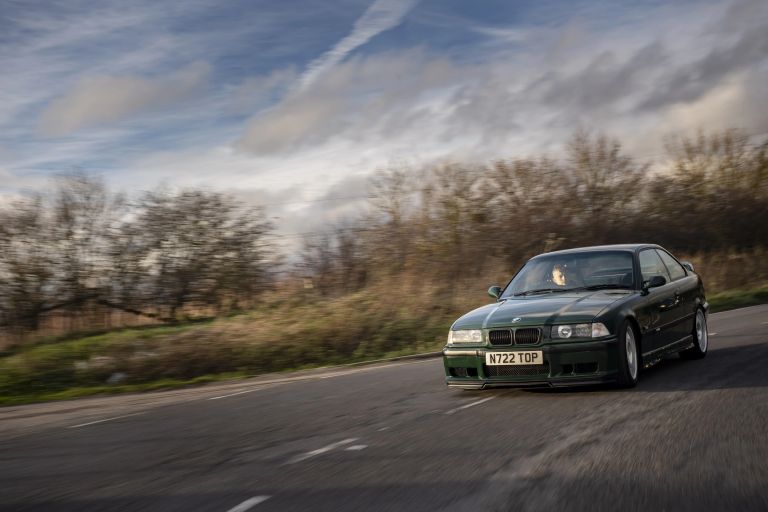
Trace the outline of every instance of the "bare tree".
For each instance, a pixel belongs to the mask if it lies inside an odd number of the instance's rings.
[[[370,256],[377,261],[380,269],[385,269],[395,273],[405,269],[411,238],[411,233],[409,217],[413,210],[415,188],[411,180],[411,176],[406,168],[394,168],[380,171],[370,181],[372,214],[366,222],[376,228],[371,230],[371,239],[377,250]]]
[[[510,268],[516,267],[523,258],[542,251],[556,248],[550,241],[571,236],[571,231],[574,205],[568,196],[571,189],[566,179],[562,166],[550,159],[519,158],[511,161],[497,161],[487,169],[483,186],[484,194],[492,208],[494,253],[505,261]]]
[[[353,292],[362,288],[367,283],[368,265],[363,248],[362,229],[347,227],[338,227],[332,231],[316,236],[310,236],[304,239],[301,254],[301,259],[298,265],[301,274],[307,278],[311,278],[315,289],[323,296],[327,296]]]
[[[113,276],[110,246],[116,223],[123,212],[124,203],[121,196],[113,196],[108,192],[102,178],[78,172],[71,174],[61,175],[56,178],[56,187],[52,196],[50,209],[48,250],[55,261],[57,294],[67,304],[67,310],[73,315],[86,300],[105,297]]]
[[[147,193],[140,201],[135,221],[129,229],[128,239],[135,240],[132,247],[135,260],[126,266],[142,269],[144,301],[166,309],[170,318],[176,318],[177,314],[187,306],[208,307],[218,312],[237,307],[242,303],[252,302],[269,285],[268,262],[272,250],[267,236],[271,228],[260,210],[245,207],[232,198],[219,193],[188,190],[176,194],[160,191]],[[135,229],[141,229],[141,236],[136,236]]]
[[[33,330],[37,328],[42,314],[55,310],[69,311],[70,316],[83,309],[86,302],[102,295],[110,279],[109,240],[107,235],[121,202],[109,195],[100,179],[83,173],[57,176],[52,194],[38,196],[26,201],[20,201],[2,213],[3,221],[0,230],[0,264],[2,277],[0,293],[3,297],[5,322],[23,329]]]
[[[176,194],[160,191],[148,193],[131,207],[120,197],[109,194],[101,180],[84,173],[58,176],[52,193],[16,203],[0,212],[0,325],[19,331],[37,330],[43,314],[55,310],[66,311],[71,319],[95,307],[115,308],[151,317],[173,320],[189,306],[217,313],[252,305],[270,282],[269,265],[273,254],[268,234],[271,228],[260,210],[246,207],[226,195],[199,191],[184,191]]]
[[[687,249],[707,249],[727,247],[753,247],[763,244],[768,236],[768,168],[766,164],[766,143],[753,146],[745,134],[737,130],[728,130],[708,135],[701,132],[694,138],[676,137],[667,142],[667,150],[672,160],[671,171],[655,180],[650,187],[667,222],[666,236],[674,246]]]
[[[52,306],[50,302],[56,274],[51,252],[45,249],[49,241],[44,209],[40,196],[26,201],[16,201],[8,208],[0,212],[0,326],[9,327],[14,330],[34,330],[38,328],[41,315]]]
[[[622,152],[620,142],[602,135],[594,137],[585,132],[581,131],[575,134],[568,145],[570,165],[568,169],[569,187],[572,193],[566,199],[578,205],[575,216],[591,243],[604,243],[616,236],[615,229],[633,215],[639,202],[642,185],[648,166],[636,164],[632,158]]]

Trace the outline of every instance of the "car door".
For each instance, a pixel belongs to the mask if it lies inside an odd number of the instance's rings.
[[[685,268],[672,256],[667,251],[660,249],[656,249],[669,273],[675,291],[675,295],[679,303],[679,307],[674,309],[675,315],[674,319],[675,323],[669,327],[673,338],[672,342],[678,341],[686,337],[692,333],[693,320],[695,313],[697,292],[698,290],[698,281],[697,277],[687,272]]]
[[[670,276],[661,258],[654,248],[640,250],[638,257],[642,282],[647,283],[653,276],[662,276],[667,282],[662,286],[648,289],[641,304],[640,309],[639,321],[643,337],[642,346],[642,351],[644,355],[657,351],[673,341],[674,335],[670,330],[676,319],[676,309],[679,309],[679,301],[675,294],[676,286],[671,280]]]

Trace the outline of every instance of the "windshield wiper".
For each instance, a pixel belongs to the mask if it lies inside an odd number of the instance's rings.
[[[514,294],[514,296],[525,296],[530,295],[547,293],[562,292],[569,291],[568,289],[552,288],[544,288],[540,289],[534,289],[521,292]]]
[[[632,289],[632,287],[628,285],[612,284],[598,284],[594,285],[572,288],[568,289],[568,291],[592,290],[613,289]]]

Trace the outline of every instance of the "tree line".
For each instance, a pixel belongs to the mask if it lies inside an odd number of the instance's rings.
[[[768,237],[768,140],[756,144],[737,130],[669,139],[666,158],[654,165],[629,155],[618,140],[578,131],[569,141],[564,157],[519,157],[482,164],[444,164],[418,168],[393,168],[380,171],[371,179],[368,212],[305,240],[291,272],[276,278],[279,255],[271,242],[272,228],[261,209],[246,205],[223,193],[200,190],[172,191],[160,188],[131,199],[109,192],[100,177],[79,173],[59,177],[52,189],[0,208],[0,330],[16,333],[34,332],[49,313],[77,316],[95,306],[173,323],[194,313],[221,315],[257,306],[266,290],[285,287],[293,292],[312,282],[302,300],[340,296],[368,288],[382,292],[419,282],[435,295],[456,296],[465,282],[490,276],[507,277],[526,259],[541,252],[576,246],[629,242],[656,242],[674,251],[704,253],[762,250]]]
[[[475,165],[447,164],[420,170],[397,168],[380,171],[371,182],[371,213],[323,236],[305,241],[301,270],[313,279],[320,296],[338,295],[371,285],[389,286],[408,276],[450,293],[465,280],[480,276],[508,277],[529,257],[545,251],[588,245],[641,242],[658,243],[676,252],[704,254],[730,251],[747,252],[764,247],[768,238],[768,139],[756,144],[736,129],[693,137],[671,137],[666,144],[666,157],[654,165],[626,154],[619,140],[579,131],[569,140],[564,158],[522,157]]]
[[[217,314],[252,306],[256,297],[270,284],[269,268],[272,252],[268,237],[271,227],[259,209],[247,207],[224,194],[197,190],[171,191],[159,189],[144,194],[134,201],[110,193],[101,178],[81,173],[59,176],[52,191],[16,201],[0,210],[0,326],[7,332],[36,331],[44,315],[53,312],[76,315],[96,305],[170,322],[177,321],[186,310],[197,308]]]

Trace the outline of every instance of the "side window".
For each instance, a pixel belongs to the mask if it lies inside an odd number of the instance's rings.
[[[665,266],[657,252],[652,249],[647,249],[639,252],[639,262],[643,281],[647,281],[657,275],[663,276],[669,283],[670,279],[670,276]]]
[[[661,258],[665,265],[668,270],[672,280],[677,280],[683,278],[686,274],[685,270],[680,263],[679,263],[672,257],[669,254],[662,250],[657,250]]]

